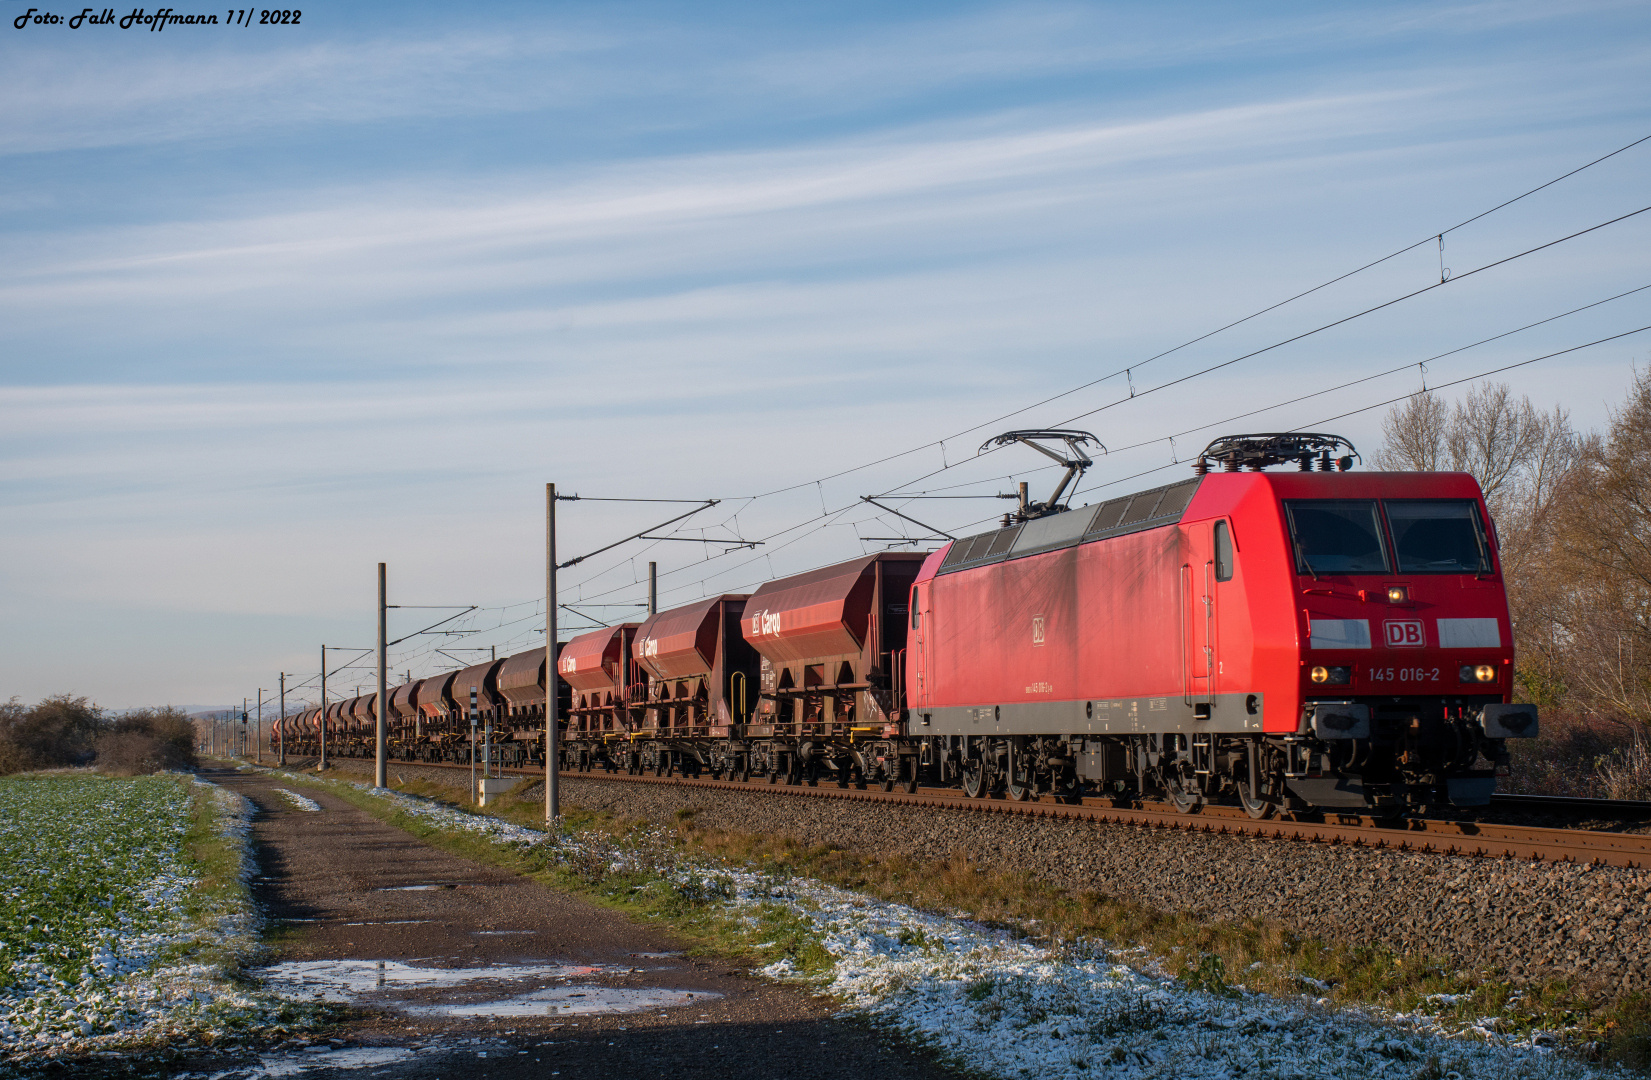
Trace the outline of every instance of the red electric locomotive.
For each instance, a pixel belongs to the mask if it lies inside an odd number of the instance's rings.
[[[560,649],[564,765],[813,783],[959,786],[971,797],[1165,796],[1184,812],[1229,797],[1258,818],[1286,806],[1396,813],[1432,804],[1485,805],[1508,765],[1505,739],[1536,736],[1536,708],[1512,702],[1513,642],[1494,529],[1476,481],[1462,473],[1352,473],[1353,448],[1337,436],[1294,434],[1227,437],[1209,445],[1186,480],[1072,509],[1060,497],[1089,464],[1083,431],[1021,431],[995,440],[1029,444],[1067,467],[1047,502],[1023,502],[997,529],[954,541],[932,554],[885,552],[768,583],[749,596],[725,595],[575,638]],[[517,761],[541,761],[542,651],[523,655],[524,726],[510,736]],[[407,698],[432,722],[458,715],[452,675],[424,681]],[[458,760],[466,733],[456,724],[422,738]],[[342,702],[328,711],[330,730],[346,745]],[[302,747],[315,743],[313,719],[293,732]]]
[[[930,556],[913,587],[908,731],[926,742],[924,759],[971,795],[1075,795],[1082,787],[1123,794],[1161,791],[1183,811],[1228,794],[1258,817],[1285,803],[1394,812],[1429,803],[1484,804],[1508,765],[1504,739],[1537,734],[1535,707],[1511,704],[1512,636],[1494,533],[1476,481],[1459,473],[1350,473],[1346,442],[1332,436],[1278,435],[1221,439],[1205,451],[1195,478],[1074,510],[1040,507],[997,530],[957,541]],[[1082,432],[1014,433],[1024,440],[1074,438]],[[1288,461],[1300,472],[1261,471]],[[1077,452],[1068,475],[1088,462]]]

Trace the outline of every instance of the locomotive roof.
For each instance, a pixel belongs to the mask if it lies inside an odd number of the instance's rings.
[[[1167,485],[1089,505],[955,541],[936,573],[944,574],[1001,561],[1177,523],[1205,477],[1196,477]]]
[[[952,544],[936,573],[945,574],[993,563],[1175,524],[1182,518],[1202,484],[1264,483],[1280,498],[1303,497],[1381,498],[1386,497],[1479,497],[1479,488],[1468,473],[1368,472],[1279,472],[1214,473],[1189,479],[960,539]]]

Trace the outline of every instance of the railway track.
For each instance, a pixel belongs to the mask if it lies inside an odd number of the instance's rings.
[[[1384,820],[1362,815],[1307,816],[1287,813],[1267,820],[1252,820],[1241,808],[1206,805],[1196,814],[1179,814],[1170,805],[1086,797],[1079,803],[1017,802],[1001,797],[970,799],[954,789],[923,787],[913,794],[839,787],[834,784],[793,786],[673,776],[667,777],[600,772],[569,772],[565,776],[605,782],[659,784],[732,791],[757,791],[778,796],[822,798],[1105,823],[1138,825],[1212,835],[1335,844],[1375,850],[1610,866],[1637,869],[1651,868],[1651,835],[1623,834],[1591,830],[1521,826],[1452,819],[1412,818]],[[498,774],[541,777],[543,769],[499,768]],[[467,763],[403,762],[407,765],[465,770]],[[1604,803],[1608,800],[1560,800],[1539,804],[1557,810],[1560,803]],[[1537,796],[1502,796],[1501,800],[1532,800]]]
[[[1492,795],[1492,807],[1497,809],[1526,810],[1557,813],[1602,819],[1612,819],[1628,821],[1651,819],[1651,802],[1574,797],[1509,794]]]

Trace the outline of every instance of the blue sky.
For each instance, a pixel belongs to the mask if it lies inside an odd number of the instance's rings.
[[[667,605],[872,550],[907,527],[858,502],[860,495],[922,490],[978,494],[1050,482],[1028,451],[973,454],[1005,427],[1075,423],[1108,444],[1080,500],[1182,476],[1178,461],[1221,432],[1300,427],[1419,388],[1419,367],[1223,426],[1225,418],[1428,357],[1651,283],[1650,213],[1155,394],[1129,396],[1438,281],[1442,256],[1435,243],[1158,360],[1147,358],[1421,239],[1651,132],[1651,17],[1642,3],[970,5],[358,4],[307,7],[297,27],[12,27],[31,4],[3,0],[0,42],[0,698],[74,691],[113,706],[234,701],[287,671],[311,677],[320,643],[372,643],[375,562],[387,560],[395,602],[480,604],[463,637],[398,647],[395,667],[423,674],[450,663],[433,646],[522,648],[538,642],[543,482],[588,494],[724,499],[684,527],[769,542],[715,558],[717,544],[634,544],[563,575],[574,602],[636,604],[647,559],[659,560]],[[1650,204],[1651,142],[1446,236],[1441,263],[1458,274]],[[1513,389],[1597,427],[1651,351],[1651,333],[1510,371]],[[1651,324],[1647,291],[1428,364],[1434,384]],[[562,551],[580,554],[667,516],[657,507],[578,502],[562,508]],[[955,532],[994,514],[995,501],[910,503],[906,510]],[[1370,452],[1379,444],[1379,408],[1331,424]],[[1133,370],[1011,417],[995,418],[1128,367]]]

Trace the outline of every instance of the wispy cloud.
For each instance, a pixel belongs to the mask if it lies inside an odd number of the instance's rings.
[[[1622,4],[1575,10],[1523,3],[1263,12],[1044,5],[750,22],[712,9],[690,25],[564,8],[499,31],[401,21],[395,30],[265,39],[0,38],[0,151],[21,180],[0,195],[1,604],[40,632],[1,641],[36,695],[69,685],[78,625],[117,618],[122,702],[171,693],[208,701],[255,654],[272,667],[369,605],[375,560],[430,599],[520,600],[537,590],[541,483],[550,478],[588,493],[711,495],[728,498],[710,524],[771,543],[721,560],[687,543],[593,559],[565,582],[587,598],[634,597],[635,557],[662,559],[669,603],[830,560],[908,528],[857,499],[915,481],[989,494],[1037,461],[970,457],[988,431],[924,445],[1140,359],[1457,220],[1626,139],[1648,121],[1638,88],[1648,41]],[[1161,436],[1475,338],[1651,278],[1642,233],[1611,233],[1200,380],[1170,397],[1127,395],[1437,278],[1432,249],[1013,422],[1050,422],[1122,399],[1084,421],[1114,447]],[[1637,164],[1622,161],[1449,240],[1449,265],[1466,266],[1595,221],[1639,192]],[[1526,376],[1519,387],[1599,415],[1629,350]],[[611,503],[569,511],[568,543],[595,545],[651,522]],[[1178,452],[1159,444],[1104,459],[1096,482],[1171,464]],[[754,503],[743,498],[919,446],[897,460]],[[1325,399],[1323,410],[1264,413],[1275,427],[1357,406],[1373,389]],[[997,509],[988,501],[928,504],[959,530]],[[1565,326],[1541,341],[1571,345],[1585,329]],[[1377,416],[1342,426],[1368,443]]]

